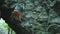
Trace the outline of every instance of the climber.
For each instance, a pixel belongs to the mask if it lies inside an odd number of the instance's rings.
[[[21,17],[21,12],[23,9],[23,7],[19,4],[17,3],[15,7],[14,11],[12,11],[11,18],[12,22],[13,20],[14,19],[17,17],[17,20],[21,22],[22,16]],[[14,18],[14,17],[15,17],[15,18]]]

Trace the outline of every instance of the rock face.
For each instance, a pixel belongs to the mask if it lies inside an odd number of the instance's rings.
[[[55,18],[57,18],[58,17],[54,10],[52,10],[54,9],[50,7],[53,7],[56,2],[55,0],[54,1],[50,0],[46,1],[48,0],[12,0],[10,1],[20,2],[20,5],[21,3],[23,7],[24,5],[24,11],[22,11],[23,20],[22,21],[21,25],[27,29],[31,29],[33,34],[49,34],[49,32],[46,32],[46,31],[49,26],[48,26],[50,22],[53,22]],[[11,7],[15,5],[17,3],[13,3],[15,4],[11,5]],[[49,9],[49,10],[48,11],[48,9]]]

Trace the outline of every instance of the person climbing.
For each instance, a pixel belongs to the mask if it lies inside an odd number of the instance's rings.
[[[17,3],[14,10],[11,15],[11,19],[13,22],[13,19],[17,18],[16,19],[21,22],[22,16],[21,15],[21,11],[23,11],[23,7],[18,3]],[[15,18],[14,18],[14,17],[15,17]]]

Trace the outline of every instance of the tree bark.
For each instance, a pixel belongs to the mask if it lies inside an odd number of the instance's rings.
[[[20,25],[20,22],[19,22],[15,20],[11,22],[8,22],[11,24],[7,24],[17,33],[15,34],[31,34],[29,33],[33,34],[32,33],[28,31]]]

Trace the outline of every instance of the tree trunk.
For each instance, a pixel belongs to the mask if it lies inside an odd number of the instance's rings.
[[[20,25],[20,22],[15,20],[11,22],[12,21],[11,20],[9,20],[10,22],[6,23],[17,33],[15,34],[33,34]]]

